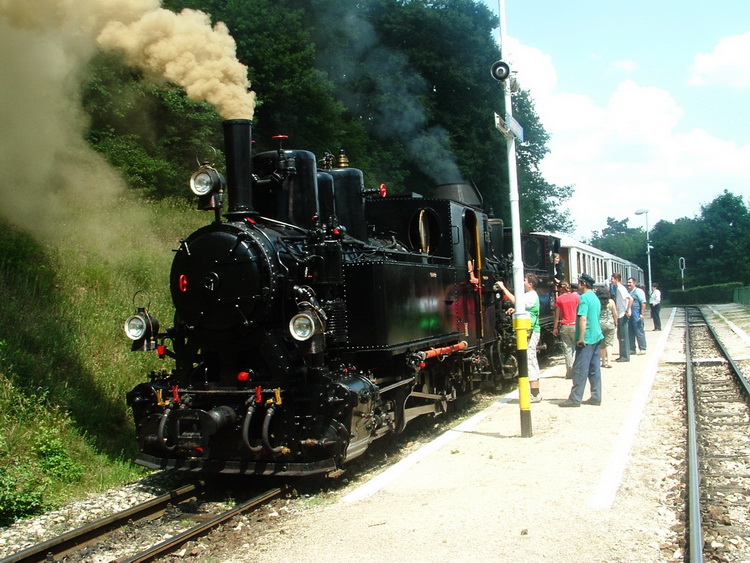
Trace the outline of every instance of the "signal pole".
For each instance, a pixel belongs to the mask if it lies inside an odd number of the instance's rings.
[[[513,258],[513,280],[515,300],[515,311],[513,317],[513,324],[516,335],[518,374],[517,383],[518,387],[521,428],[521,437],[529,437],[533,436],[530,407],[530,393],[528,375],[527,347],[531,325],[530,314],[525,310],[524,289],[524,277],[521,242],[520,212],[515,143],[517,134],[522,139],[523,133],[522,129],[513,118],[512,113],[510,70],[508,65],[503,61],[497,61],[493,66],[491,72],[493,77],[501,83],[504,93],[505,120],[495,113],[496,126],[506,139],[510,198]],[[502,57],[505,53],[506,21],[504,0],[499,0],[500,35],[499,40]]]

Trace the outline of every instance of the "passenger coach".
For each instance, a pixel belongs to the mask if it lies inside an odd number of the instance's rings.
[[[549,237],[557,237],[559,241],[559,249],[554,251],[560,254],[563,265],[566,280],[575,282],[581,273],[586,273],[592,276],[598,285],[604,285],[608,284],[613,273],[621,273],[623,282],[630,277],[634,278],[639,286],[644,284],[644,272],[638,265],[584,243],[577,241],[566,235],[543,233],[535,233]]]

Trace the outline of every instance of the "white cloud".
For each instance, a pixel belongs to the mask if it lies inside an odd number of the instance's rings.
[[[530,91],[541,121],[551,138],[549,144],[550,152],[541,165],[543,176],[554,185],[574,185],[575,193],[567,206],[576,224],[575,236],[583,238],[606,227],[606,218],[629,219],[632,227],[644,226],[642,218],[634,215],[634,209],[649,208],[649,226],[662,219],[672,221],[681,217],[699,215],[701,206],[711,201],[725,189],[738,193],[746,193],[750,180],[750,145],[740,146],[714,137],[701,128],[682,132],[684,111],[669,92],[660,88],[640,86],[635,80],[626,80],[618,84],[604,105],[599,105],[584,94],[559,91],[552,57],[514,41],[511,56],[521,86]]]
[[[619,61],[613,61],[612,66],[615,70],[622,71],[629,74],[635,72],[639,66],[637,62],[632,60],[623,60]]]
[[[503,50],[504,56],[511,66],[512,71],[519,71],[517,77],[521,87],[531,93],[533,97],[543,96],[554,91],[557,86],[557,73],[550,56],[535,48],[524,45],[512,37],[506,37]],[[527,70],[533,68],[533,73]]]
[[[736,35],[724,38],[719,42],[711,53],[695,55],[689,83],[695,86],[701,86],[711,84],[725,85],[737,88],[745,88],[750,87],[750,59],[747,55],[750,50],[750,32],[740,35]]]

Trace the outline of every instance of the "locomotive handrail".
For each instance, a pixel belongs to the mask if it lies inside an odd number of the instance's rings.
[[[301,227],[294,225],[281,221],[264,216],[261,215],[257,218],[265,222],[271,223],[283,226],[302,233],[307,235],[307,231]]]

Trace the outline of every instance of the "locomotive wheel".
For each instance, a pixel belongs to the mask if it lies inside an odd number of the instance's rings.
[[[490,362],[491,375],[490,382],[493,390],[499,390],[502,386],[505,379],[503,371],[502,352],[500,339],[487,347],[487,352]]]
[[[518,364],[516,355],[513,353],[505,355],[503,359],[502,366],[502,375],[505,381],[510,379],[515,378],[518,372]]]

